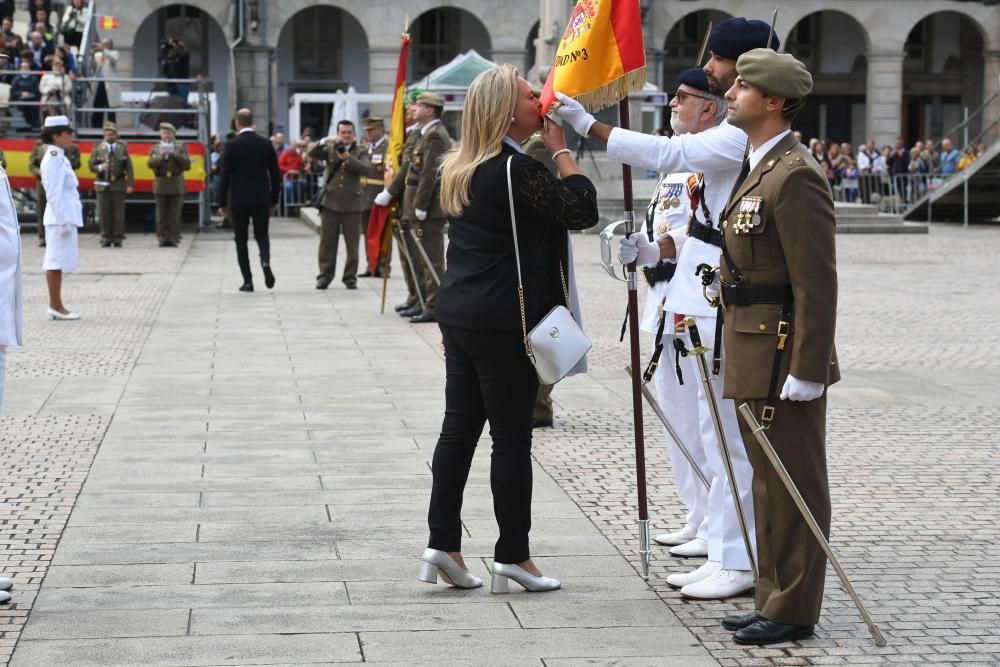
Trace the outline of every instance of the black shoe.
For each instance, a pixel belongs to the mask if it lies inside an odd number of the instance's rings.
[[[546,419],[533,419],[532,424],[532,428],[552,428],[554,423],[552,418],[548,418]]]
[[[323,278],[319,278],[321,279],[317,279],[316,286],[315,284],[316,289],[323,290],[327,289],[331,281]]]
[[[349,283],[345,283],[345,288],[349,290],[355,290],[358,288],[357,287],[356,283],[352,282],[347,282]]]
[[[167,241],[159,241],[158,246],[162,248],[165,247],[171,247],[171,243]]]
[[[113,241],[113,246],[117,248],[121,248],[122,246],[122,242],[120,241],[115,241],[114,243]]]
[[[369,270],[366,270],[365,272],[358,274],[359,279],[360,278],[365,278],[372,277],[373,273]]]
[[[39,243],[39,247],[45,248],[46,246],[46,242],[43,238]]]
[[[108,248],[112,245],[110,241],[104,241],[101,243],[101,247],[104,248]]]
[[[432,323],[437,321],[433,314],[422,313],[413,317],[409,320],[411,324],[426,323]]]
[[[799,625],[783,624],[772,621],[761,616],[752,625],[737,631],[734,635],[734,640],[739,644],[761,646],[789,642],[811,636],[814,632],[814,625]]]
[[[421,315],[423,313],[422,309],[418,304],[407,309],[401,310],[398,314],[402,317],[406,318],[410,318]]]
[[[396,313],[415,307],[416,304],[403,302],[405,303],[397,304],[393,307]]]
[[[254,288],[252,284],[250,283],[245,283],[239,287],[239,291],[244,292],[253,292]]]
[[[376,270],[373,274],[374,277],[378,278],[382,278],[383,276],[383,274],[381,270]]]
[[[275,277],[273,273],[270,268],[270,264],[263,264],[262,266],[265,279],[265,285],[268,289],[272,289],[275,284]]]
[[[759,611],[755,610],[751,612],[725,616],[720,624],[726,629],[734,632],[750,626],[761,618]]]

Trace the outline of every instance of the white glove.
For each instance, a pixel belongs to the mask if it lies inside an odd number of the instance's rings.
[[[825,384],[801,380],[789,374],[780,393],[780,400],[801,401],[811,401],[816,399],[823,395],[825,388]]]
[[[65,237],[69,236],[73,227],[70,225],[60,225],[60,236]]]
[[[655,264],[660,258],[660,249],[658,243],[651,243],[644,233],[634,233],[630,236],[620,238],[619,258],[623,265],[627,265],[634,262],[642,266]]]
[[[427,216],[427,211],[419,209],[414,209],[414,213],[417,219],[421,221],[426,220]]]
[[[588,136],[591,126],[596,122],[596,118],[585,110],[581,104],[572,98],[556,91],[555,97],[562,105],[552,112],[558,121],[564,126],[568,124],[580,135],[584,137]]]
[[[390,205],[392,198],[391,194],[385,189],[375,196],[374,203],[379,206],[386,207]]]

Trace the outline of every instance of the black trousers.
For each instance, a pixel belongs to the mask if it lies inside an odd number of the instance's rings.
[[[258,247],[261,263],[266,264],[270,263],[269,223],[270,205],[256,205],[250,206],[232,205],[229,210],[234,230],[237,253],[238,264],[245,283],[253,284],[248,251],[249,227],[252,221],[255,239]]]
[[[432,460],[433,482],[428,518],[430,533],[429,547],[443,551],[461,551],[461,511],[464,491],[476,446],[485,424],[489,420],[492,449],[490,480],[499,535],[494,554],[495,561],[510,564],[523,562],[530,557],[528,536],[531,523],[532,470],[530,457],[533,407],[538,390],[537,376],[525,353],[520,332],[471,330],[442,324],[446,363],[446,408],[441,432]]]

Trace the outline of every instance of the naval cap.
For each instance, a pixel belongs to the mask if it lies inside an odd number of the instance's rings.
[[[708,46],[710,51],[716,55],[727,59],[736,60],[744,53],[753,49],[769,46],[776,50],[780,47],[780,41],[776,34],[771,36],[770,45],[768,43],[768,36],[771,32],[771,26],[765,21],[735,17],[724,21],[714,28],[709,37]]]
[[[65,115],[57,115],[55,116],[49,116],[45,119],[43,127],[44,129],[63,128],[70,128],[70,119]]]
[[[701,91],[711,93],[707,73],[700,67],[685,69],[678,75],[678,86],[682,85],[686,85]]]
[[[742,55],[737,61],[736,70],[742,79],[765,94],[790,99],[800,99],[805,97],[812,91],[813,83],[812,76],[803,63],[786,53],[778,53],[770,49],[761,48],[752,50]]]

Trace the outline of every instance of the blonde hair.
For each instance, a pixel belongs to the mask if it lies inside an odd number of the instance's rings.
[[[470,188],[474,173],[481,164],[500,153],[503,139],[510,127],[517,99],[519,73],[514,65],[502,64],[478,74],[468,89],[463,107],[462,130],[460,147],[447,153],[440,165],[441,191],[441,207],[450,216],[459,216],[471,201]]]

